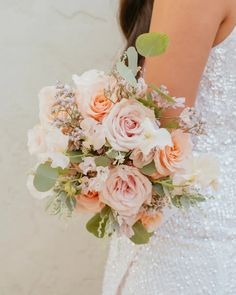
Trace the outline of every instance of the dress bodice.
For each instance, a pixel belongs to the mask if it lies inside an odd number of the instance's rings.
[[[225,40],[217,46],[212,49],[204,72],[200,84],[197,102],[197,107],[207,122],[207,136],[200,137],[196,142],[196,148],[204,152],[209,151],[218,153],[236,149],[236,27]]]
[[[203,204],[201,212],[194,210],[183,212],[178,211],[167,220],[156,232],[148,245],[138,246],[133,245],[127,238],[119,237],[114,237],[111,242],[110,251],[104,278],[103,295],[112,295],[118,294],[127,295],[171,295],[236,295],[236,289],[236,161],[236,27],[228,38],[220,44],[212,49],[200,83],[196,106],[207,122],[207,135],[203,135],[194,139],[195,153],[214,153],[219,159],[221,167],[220,189],[217,198]]]

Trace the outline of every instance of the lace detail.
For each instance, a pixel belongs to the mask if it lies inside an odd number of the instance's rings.
[[[211,53],[200,84],[197,102],[197,107],[207,120],[208,135],[199,137],[194,139],[196,153],[203,153],[210,152],[215,154],[221,162],[221,188],[218,197],[202,206],[203,214],[192,210],[187,213],[177,213],[171,216],[155,234],[148,245],[140,246],[135,246],[126,238],[114,237],[111,242],[110,251],[104,278],[103,295],[121,294],[126,295],[204,295],[232,295],[236,294],[236,189],[236,59],[236,28],[230,36],[221,44],[212,49]]]

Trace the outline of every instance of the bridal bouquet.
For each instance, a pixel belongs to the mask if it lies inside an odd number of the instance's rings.
[[[28,186],[32,194],[40,199],[48,198],[47,209],[49,213],[70,216],[75,212],[89,212],[95,214],[86,225],[88,231],[100,238],[111,235],[115,232],[125,235],[137,244],[147,243],[155,228],[159,226],[166,208],[186,209],[208,199],[200,192],[217,184],[218,169],[216,160],[210,155],[194,156],[192,152],[191,134],[197,135],[202,133],[204,123],[193,108],[184,108],[184,98],[171,97],[166,87],[146,84],[141,69],[137,65],[138,53],[146,57],[161,54],[166,50],[168,43],[167,35],[156,33],[142,34],[137,40],[135,48],[131,46],[117,63],[113,71],[109,74],[96,70],[90,70],[79,76],[73,75],[74,87],[58,83],[54,86],[46,87],[39,92],[39,115],[40,123],[28,132],[28,141],[29,153],[37,156],[39,162],[28,179]],[[165,118],[166,111],[172,108],[182,108],[181,116],[175,118]]]

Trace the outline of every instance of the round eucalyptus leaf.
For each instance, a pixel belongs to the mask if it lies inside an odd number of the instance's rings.
[[[41,192],[45,192],[50,190],[55,184],[59,174],[57,168],[52,168],[50,162],[45,162],[47,163],[40,164],[37,169],[35,174],[33,183],[36,189]]]
[[[145,33],[139,36],[136,41],[136,47],[139,54],[145,57],[150,57],[157,56],[163,54],[166,50],[168,46],[169,42],[169,37],[165,34],[160,33],[156,32],[151,32],[149,33]]]

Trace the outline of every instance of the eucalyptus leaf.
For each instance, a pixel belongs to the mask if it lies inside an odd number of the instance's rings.
[[[156,192],[158,196],[163,197],[165,196],[164,190],[162,185],[159,183],[154,183],[156,184],[152,184],[154,185],[152,186],[154,191]]]
[[[136,50],[135,47],[129,47],[126,52],[127,53],[128,61],[128,66],[132,71],[134,75],[135,76],[136,76],[138,69],[138,55]]]
[[[154,161],[151,162],[151,163],[147,165],[140,169],[140,171],[144,174],[148,176],[150,176],[155,173],[157,172]]]
[[[115,159],[119,154],[119,152],[112,149],[108,151],[107,150],[106,155],[111,159]]]
[[[76,204],[76,200],[75,197],[73,197],[67,196],[65,202],[68,208],[71,212],[75,209]]]
[[[181,196],[173,196],[171,199],[172,204],[176,207],[179,208],[181,208],[180,197]]]
[[[111,161],[108,157],[104,156],[97,156],[99,157],[95,157],[95,163],[97,166],[101,166],[106,167],[110,165],[111,163]]]
[[[167,35],[165,34],[160,33],[156,32],[151,32],[149,33],[145,33],[139,36],[136,41],[136,47],[139,54],[145,57],[151,57],[160,55],[165,52],[169,44],[169,39]]]
[[[75,164],[79,163],[78,164],[82,162],[83,160],[84,155],[80,152],[72,151],[70,152],[68,152],[67,155],[69,156],[70,160],[71,163],[75,163]]]
[[[158,94],[163,98],[164,98],[168,103],[173,104],[177,102],[169,95],[160,90],[155,84],[150,84],[150,87]]]
[[[41,192],[45,192],[50,190],[55,184],[59,174],[57,168],[52,168],[50,162],[46,162],[44,163],[39,165],[37,169],[35,174],[33,183],[36,189]]]
[[[139,221],[135,223],[132,228],[133,228],[134,234],[130,239],[133,243],[138,244],[144,244],[148,243],[150,238],[153,234],[154,233],[149,233],[144,226],[140,221]]]
[[[165,122],[162,127],[164,128],[171,129],[177,129],[181,126],[179,126],[179,122],[176,120],[172,120],[168,122]]]
[[[184,196],[183,195],[180,199],[181,206],[185,209],[188,210],[190,207],[190,201],[188,197]]]
[[[158,107],[152,99],[150,99],[150,96],[147,96],[147,99],[139,99],[137,100],[145,106],[154,110],[155,116],[158,120],[159,119],[162,113],[162,109]]]
[[[123,63],[124,62],[119,61],[118,63],[117,61],[116,68],[121,77],[126,80],[126,82],[130,84],[131,86],[135,87],[137,86],[137,82],[134,74],[132,70]]]

